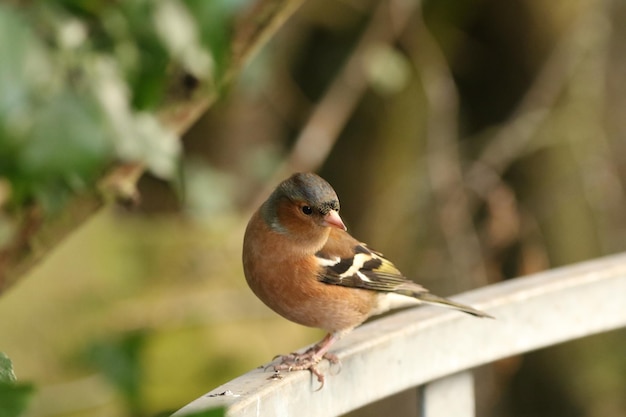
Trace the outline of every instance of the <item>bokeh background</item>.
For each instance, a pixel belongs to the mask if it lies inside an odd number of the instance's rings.
[[[450,295],[492,283],[626,250],[626,3],[620,0],[496,0],[426,1],[321,0],[306,2],[221,92],[219,99],[183,137],[181,159],[171,180],[162,180],[158,169],[140,179],[141,203],[131,208],[111,204],[96,213],[29,274],[0,297],[0,349],[11,358],[18,380],[34,384],[35,393],[24,415],[32,417],[133,416],[167,415],[210,389],[270,360],[276,354],[296,350],[321,338],[321,332],[287,322],[263,306],[246,287],[240,263],[241,240],[248,217],[277,183],[294,171],[315,170],[332,183],[341,199],[342,216],[352,234],[386,254],[404,273],[439,294]],[[477,370],[479,416],[616,417],[626,415],[626,333],[621,330],[498,362]],[[412,394],[405,394],[350,415],[417,415]],[[106,2],[75,1],[63,6],[87,21],[109,6]],[[246,13],[252,2],[240,2],[233,19]]]

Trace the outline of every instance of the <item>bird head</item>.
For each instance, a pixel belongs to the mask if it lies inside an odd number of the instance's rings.
[[[330,184],[316,174],[310,173],[296,173],[281,183],[264,204],[262,208],[262,214],[267,223],[275,230],[283,233],[296,234],[303,236],[319,233],[327,233],[332,227],[347,230],[339,214],[340,207],[338,197]]]

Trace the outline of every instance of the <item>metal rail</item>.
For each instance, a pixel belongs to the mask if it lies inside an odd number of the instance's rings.
[[[337,416],[413,387],[421,386],[422,416],[474,416],[473,380],[468,369],[503,358],[590,335],[626,326],[626,253],[555,269],[478,289],[453,298],[486,311],[495,316],[496,320],[478,319],[434,307],[420,307],[396,313],[362,326],[337,343],[334,350],[342,362],[342,370],[336,376],[326,363],[319,367],[327,375],[324,388],[316,392],[317,382],[308,372],[285,373],[280,380],[271,378],[272,372],[259,368],[228,382],[182,408],[173,416],[182,416],[191,412],[225,406],[229,417],[251,416],[302,417]],[[456,401],[446,400],[451,394]]]

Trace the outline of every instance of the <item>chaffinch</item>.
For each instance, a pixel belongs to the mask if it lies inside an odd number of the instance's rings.
[[[243,247],[243,264],[246,280],[253,292],[269,307],[287,319],[305,326],[320,328],[328,332],[322,340],[304,353],[283,355],[274,370],[310,370],[323,386],[324,377],[315,367],[324,358],[334,363],[338,362],[337,357],[327,352],[334,342],[370,317],[395,308],[423,303],[452,308],[479,317],[492,317],[482,311],[429,293],[425,288],[408,279],[385,257],[351,236],[339,215],[339,200],[332,186],[314,173],[296,173],[280,184],[250,219],[245,233]]]

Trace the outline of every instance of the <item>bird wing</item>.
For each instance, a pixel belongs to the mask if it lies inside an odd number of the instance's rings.
[[[424,303],[455,309],[476,316],[494,318],[488,314],[473,308],[433,294],[418,284],[408,279],[388,260],[380,253],[370,249],[364,244],[351,237],[347,232],[333,229],[325,246],[315,255],[320,269],[318,279],[324,283],[381,292],[394,293],[412,297]]]
[[[315,255],[320,266],[319,281],[331,284],[384,292],[393,292],[414,297],[418,293],[427,292],[424,288],[406,278],[395,266],[380,253],[370,249],[364,244],[353,239],[343,239],[334,241],[330,239],[328,244]]]

